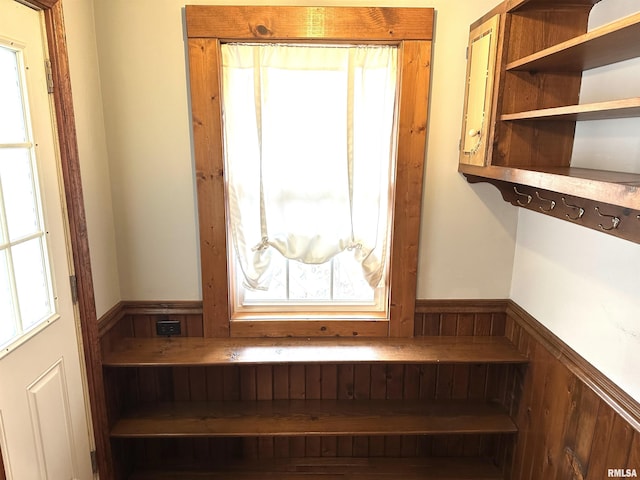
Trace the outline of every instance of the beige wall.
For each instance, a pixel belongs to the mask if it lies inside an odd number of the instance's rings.
[[[640,245],[606,235],[549,217],[522,210],[519,218],[517,244],[511,297],[586,359],[633,396],[640,401],[640,355],[640,321]],[[578,123],[572,164],[586,167],[606,168],[640,172],[640,118],[631,119],[585,122]],[[640,60],[634,60],[584,73],[580,98],[582,102],[600,101],[640,95]],[[639,10],[638,0],[606,0],[595,6],[590,17],[590,28]]]
[[[95,0],[96,24],[100,78],[91,26],[93,13],[90,0],[64,0],[94,274],[99,310],[103,311],[119,299],[118,282],[124,299],[200,299],[196,215],[181,1],[177,0]],[[437,12],[426,177],[418,276],[419,298],[513,298],[618,384],[640,400],[637,354],[640,343],[638,286],[640,282],[640,246],[524,210],[520,212],[516,245],[515,235],[518,210],[502,202],[493,186],[469,186],[456,171],[465,66],[464,52],[469,24],[498,1],[435,0],[428,2],[405,0],[403,6],[434,6]],[[637,121],[623,120],[613,124],[585,123],[577,127],[576,161],[584,165],[605,160],[617,168],[640,169],[640,145]],[[585,80],[584,99],[637,84],[600,76],[600,71]],[[601,23],[625,9],[637,9],[637,0],[608,0],[596,6]],[[100,83],[102,90],[107,139],[106,146],[101,112]],[[383,5],[369,0],[348,5]],[[313,1],[306,4],[346,4],[341,2]],[[615,67],[624,71],[637,65]]]
[[[431,3],[437,10],[429,131],[427,145],[426,187],[423,204],[423,213],[418,272],[418,298],[507,298],[512,269],[517,210],[504,202],[494,187],[486,185],[471,186],[457,171],[466,66],[465,54],[469,33],[469,25],[500,2],[492,1],[443,0]]]
[[[97,312],[99,317],[120,300],[119,278],[117,263],[114,222],[106,141],[102,108],[102,102],[94,25],[93,0],[63,0],[63,8],[66,31],[77,134],[91,257]]]
[[[111,175],[121,292],[125,300],[200,299],[198,245],[183,23],[183,0],[95,0],[97,37]],[[465,50],[470,23],[498,1],[406,0],[385,4],[397,6],[434,6],[437,13],[423,223],[420,248],[418,297],[437,298],[507,297],[509,292],[515,238],[516,212],[501,201],[497,192],[486,186],[471,187],[456,171],[466,63]],[[282,4],[346,5],[339,1],[278,2]],[[348,4],[377,6],[385,3],[370,0]],[[213,3],[207,0],[190,3]]]

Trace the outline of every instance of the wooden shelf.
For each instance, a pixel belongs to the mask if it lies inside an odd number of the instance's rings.
[[[617,205],[635,210],[640,210],[640,174],[588,169],[572,167],[548,167],[544,169],[504,167],[498,166],[480,167],[460,164],[459,171],[467,175],[503,181],[556,192],[608,204]]]
[[[640,97],[634,98],[587,104],[575,105],[535,110],[515,113],[503,114],[499,117],[501,121],[535,120],[546,121],[550,120],[569,121],[599,120],[608,119],[630,118],[640,116]]]
[[[129,480],[254,480],[276,479],[283,480],[394,480],[400,478],[407,480],[499,480],[504,478],[490,459],[469,457],[459,458],[382,458],[324,457],[318,458],[265,459],[255,462],[241,462],[207,471],[159,471],[137,472],[130,476]]]
[[[580,104],[581,74],[586,70],[640,57],[640,13],[634,13],[592,30],[588,31],[591,8],[601,0],[507,0],[490,12],[498,11],[506,16],[500,38],[501,64],[494,76],[497,99],[491,110],[487,155],[478,166],[460,163],[459,170],[472,183],[485,181],[498,188],[504,200],[518,206],[640,244],[640,174],[608,171],[606,160],[599,165],[600,170],[571,167],[576,121],[604,120],[640,117],[640,97],[618,99],[615,91],[605,92],[608,101]],[[550,105],[564,105],[551,108],[545,108]]]
[[[517,428],[507,413],[499,405],[490,403],[449,400],[437,401],[415,400],[275,400],[267,401],[199,402],[169,403],[145,406],[125,415],[117,421],[110,433],[115,438],[185,437],[212,436],[230,437],[263,436],[356,435],[468,434],[477,433],[515,433]]]
[[[118,343],[114,350],[104,355],[103,365],[113,367],[229,365],[300,363],[397,363],[405,364],[418,363],[524,363],[528,360],[504,337],[457,336],[453,337],[443,336],[439,337],[420,337],[399,339],[387,338],[344,338],[340,337],[307,339],[301,338],[212,338],[190,337],[156,338],[127,338]]]
[[[505,66],[507,71],[531,71],[535,72],[548,71],[557,71],[578,72],[611,64],[640,56],[640,12],[601,27],[585,34],[510,63]]]

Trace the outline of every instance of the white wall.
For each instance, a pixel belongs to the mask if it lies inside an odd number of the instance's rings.
[[[184,0],[95,0],[97,38],[111,176],[122,299],[148,300],[201,299],[193,164],[191,148],[183,19]],[[515,240],[516,210],[503,203],[494,187],[469,185],[457,172],[458,142],[460,131],[466,62],[464,53],[470,24],[496,4],[497,0],[468,1],[464,0],[404,0],[385,4],[396,6],[433,6],[437,12],[424,207],[420,246],[418,297],[423,298],[506,298],[509,293]],[[275,3],[299,5],[319,5],[384,6],[382,1],[285,1]],[[243,1],[224,1],[219,3],[247,3]],[[274,4],[265,0],[250,3]],[[187,3],[213,3],[206,0]]]
[[[117,263],[114,220],[111,195],[110,178],[106,144],[94,23],[93,0],[63,0],[63,6],[78,143],[90,251],[97,312],[99,317],[120,300],[119,278]]]
[[[586,359],[636,399],[640,400],[640,292],[640,245],[525,210],[520,210],[511,297]],[[572,164],[587,167],[616,169],[640,172],[640,118],[578,123]],[[581,95],[581,103],[640,95],[640,61],[634,60],[584,73]],[[639,10],[638,0],[606,0],[595,6],[590,17],[591,28]]]

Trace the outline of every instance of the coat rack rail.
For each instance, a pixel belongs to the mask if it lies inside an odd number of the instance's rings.
[[[634,210],[616,205],[608,204],[587,199],[519,184],[465,174],[469,183],[490,183],[500,191],[504,200],[512,205],[541,213],[636,243],[640,243],[640,211]]]

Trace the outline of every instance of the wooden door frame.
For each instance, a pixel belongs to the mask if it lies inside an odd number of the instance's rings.
[[[43,11],[48,45],[48,55],[51,62],[54,85],[53,100],[57,125],[57,135],[66,204],[73,264],[73,273],[76,277],[77,289],[77,304],[81,334],[81,349],[86,367],[87,385],[95,443],[97,467],[101,480],[109,480],[114,478],[103,380],[98,327],[85,212],[77,140],[63,12],[62,0],[15,0]]]

